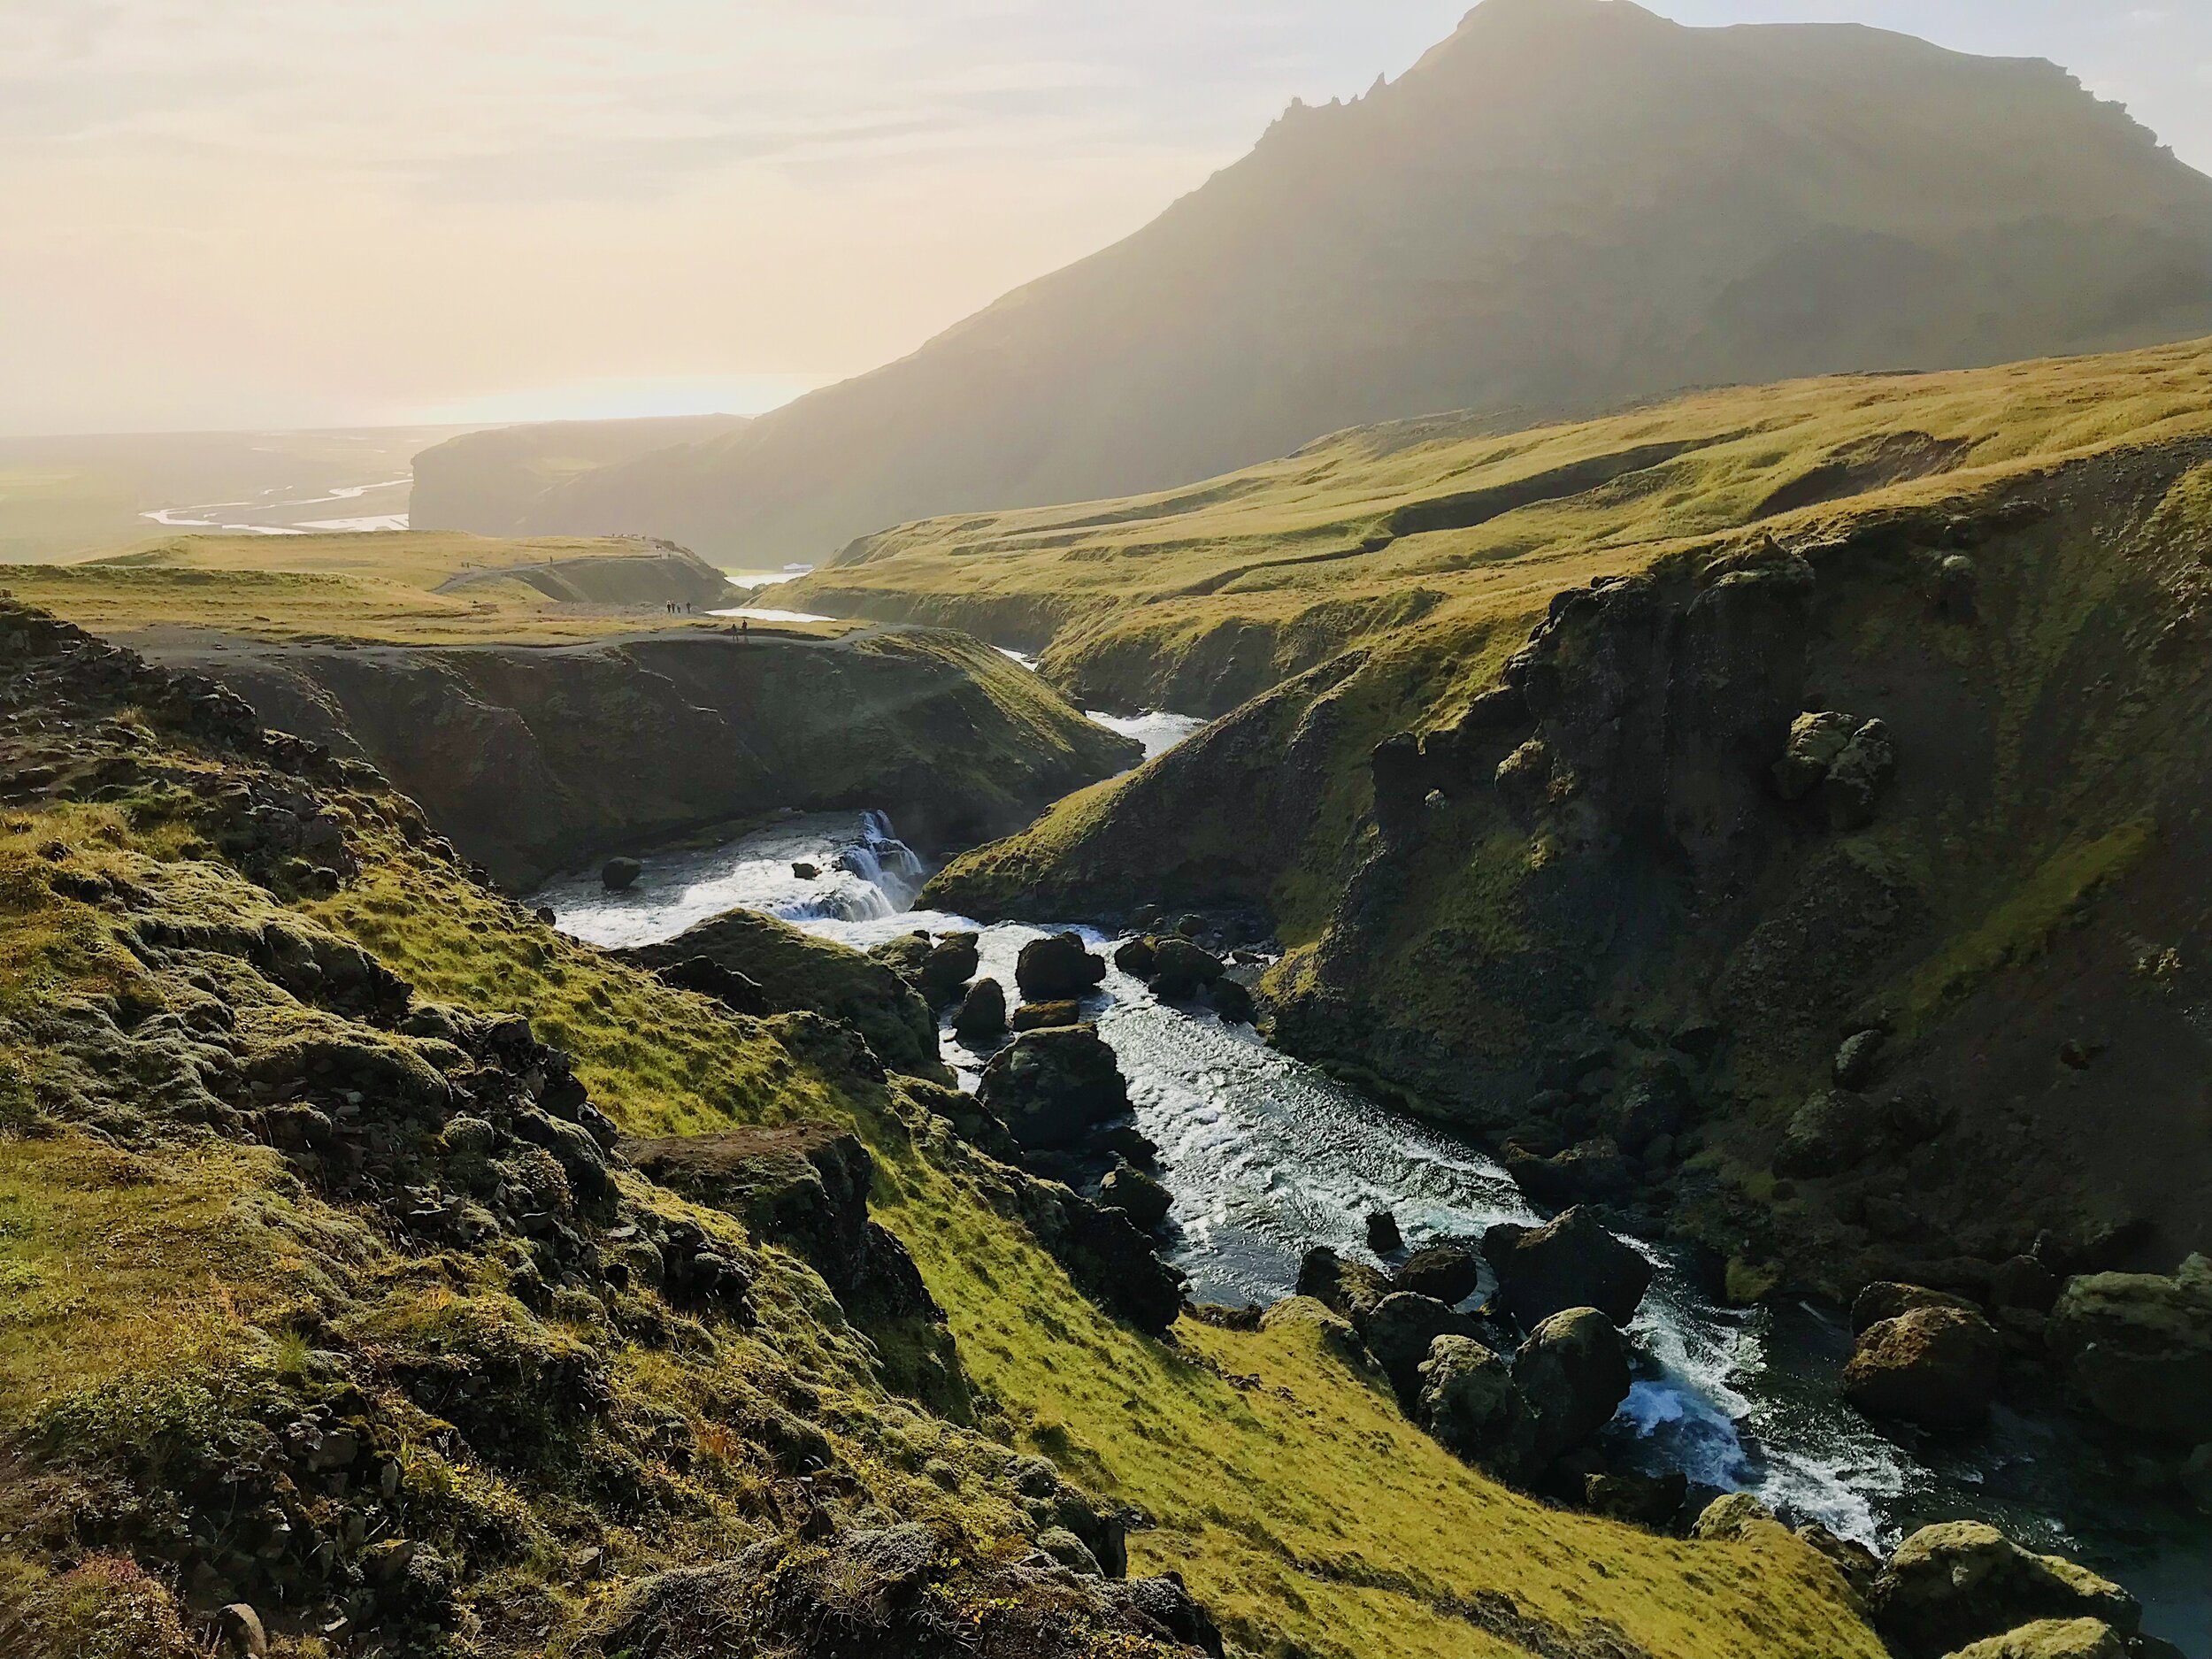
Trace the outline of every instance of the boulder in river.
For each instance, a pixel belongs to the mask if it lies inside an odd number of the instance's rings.
[[[1256,1025],[1258,1011],[1252,993],[1244,984],[1225,976],[1213,983],[1209,995],[1216,1012],[1227,1023],[1240,1025]]]
[[[1918,1308],[1872,1325],[1860,1335],[1842,1378],[1844,1397],[1870,1416],[1900,1419],[1934,1428],[1967,1428],[1985,1419],[2002,1372],[2003,1346],[1996,1332],[1977,1310],[1934,1305]]]
[[[2100,1415],[2120,1426],[2190,1446],[2212,1437],[2212,1257],[2189,1256],[2174,1276],[2117,1273],[2090,1274],[2070,1280],[2052,1310],[2047,1333],[2051,1353],[2070,1389]]]
[[[1403,1248],[1403,1240],[1399,1225],[1393,1213],[1386,1210],[1372,1211],[1366,1217],[1365,1228],[1368,1248],[1378,1256],[1390,1255]]]
[[[1614,1140],[1599,1136],[1552,1156],[1540,1156],[1519,1146],[1508,1146],[1502,1160],[1508,1173],[1532,1201],[1545,1206],[1569,1206],[1587,1202],[1619,1202],[1627,1199],[1636,1187],[1636,1171]]]
[[[1123,972],[1140,979],[1148,979],[1153,974],[1156,960],[1154,942],[1150,938],[1141,936],[1124,941],[1114,953],[1114,964]]]
[[[642,874],[643,865],[637,858],[626,856],[610,858],[603,866],[601,875],[603,885],[607,891],[618,893],[626,891],[633,887]]]
[[[991,1047],[1004,1038],[1008,1031],[1007,1010],[1003,991],[995,979],[983,979],[970,987],[954,1019],[954,1034],[962,1044],[972,1049]]]
[[[1985,1523],[1955,1522],[1924,1528],[1903,1540],[1877,1578],[1870,1601],[1876,1628],[1900,1659],[1939,1659],[1973,1643],[2001,1636],[2040,1620],[2097,1619],[2129,1637],[2139,1628],[2140,1609],[2122,1587],[2063,1558],[2031,1553]]]
[[[1473,1320],[1432,1298],[1399,1292],[1386,1295],[1354,1318],[1354,1323],[1373,1357],[1405,1400],[1412,1400],[1419,1389],[1419,1370],[1436,1338],[1444,1335],[1472,1337],[1477,1330]]]
[[[1617,1325],[1625,1325],[1632,1317],[1652,1280],[1651,1264],[1637,1251],[1610,1233],[1589,1210],[1576,1206],[1539,1229],[1505,1222],[1490,1228],[1483,1239],[1483,1254],[1498,1275],[1501,1301],[1525,1327],[1532,1327],[1552,1315],[1571,1308],[1594,1307]]]
[[[1017,970],[1017,985],[1025,1001],[1042,1002],[1080,999],[1090,995],[1103,979],[1107,969],[1104,960],[1090,952],[1079,934],[1067,932],[1030,941],[1019,953]]]
[[[1084,1024],[1080,1003],[1071,999],[1055,1002],[1025,1003],[1015,1010],[1011,1023],[1013,1031],[1021,1033],[1049,1028],[1073,1026]]]
[[[1194,997],[1222,978],[1225,967],[1217,958],[1185,937],[1171,936],[1153,941],[1154,965],[1148,982],[1155,994],[1171,1001],[1185,1001]]]
[[[1526,1400],[1503,1360],[1481,1343],[1462,1335],[1438,1336],[1418,1369],[1417,1418],[1441,1444],[1462,1458],[1502,1480],[1525,1481],[1534,1470],[1534,1425]]]
[[[970,931],[945,934],[937,939],[921,965],[917,986],[933,1011],[956,1003],[979,968],[979,935]]]
[[[795,862],[792,866],[792,872],[795,878],[800,880],[811,882],[818,879],[822,874],[818,864],[809,862]]]
[[[982,1104],[999,1117],[1026,1151],[1073,1148],[1093,1128],[1130,1111],[1125,1081],[1110,1047],[1090,1027],[1074,1026],[1032,1031],[1020,1035],[986,1066],[978,1094]]]
[[[1580,1307],[1553,1315],[1538,1325],[1517,1351],[1512,1368],[1514,1379],[1526,1398],[1534,1418],[1534,1448],[1539,1462],[1547,1462],[1593,1436],[1611,1419],[1629,1394],[1632,1381],[1626,1346],[1613,1322],[1596,1309]]]
[[[1392,1278],[1394,1289],[1429,1296],[1454,1307],[1473,1294],[1479,1284],[1479,1268],[1475,1257],[1464,1246],[1437,1241],[1415,1250]]]

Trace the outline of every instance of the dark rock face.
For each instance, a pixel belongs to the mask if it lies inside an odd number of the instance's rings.
[[[1531,1230],[1514,1224],[1499,1224],[1484,1235],[1483,1254],[1498,1274],[1501,1300],[1524,1325],[1532,1327],[1555,1314],[1574,1308],[1595,1308],[1617,1325],[1629,1323],[1651,1282],[1652,1268],[1640,1254],[1612,1235],[1589,1211],[1578,1206],[1540,1228]]]
[[[1180,1315],[1184,1285],[1181,1276],[1158,1259],[1150,1239],[1125,1215],[1097,1205],[1056,1184],[1023,1177],[1012,1195],[1011,1210],[1024,1221],[1042,1248],[1064,1266],[1080,1290],[1143,1332],[1164,1335]]]
[[[1933,1428],[1970,1427],[1985,1417],[2001,1374],[2004,1350],[1996,1332],[1978,1312],[1953,1307],[1921,1307],[1875,1324],[1861,1334],[1842,1378],[1844,1396],[1870,1416],[1903,1419]]]
[[[1518,1147],[1508,1147],[1502,1161],[1517,1185],[1539,1204],[1566,1208],[1587,1202],[1618,1202],[1629,1198],[1637,1186],[1637,1171],[1613,1140],[1600,1136],[1580,1143],[1552,1156],[1540,1156]]]
[[[1088,1027],[1067,1026],[1025,1032],[987,1065],[978,1094],[982,1105],[999,1116],[1025,1150],[1064,1150],[1079,1145],[1091,1130],[1130,1111],[1126,1084],[1110,1048]]]
[[[1412,1253],[1393,1275],[1392,1285],[1397,1290],[1432,1297],[1448,1305],[1456,1305],[1475,1293],[1479,1282],[1479,1267],[1472,1253],[1458,1244],[1434,1243],[1422,1247]]]
[[[1152,940],[1154,963],[1148,982],[1156,995],[1171,1001],[1187,1001],[1199,995],[1222,979],[1223,964],[1210,953],[1179,935]]]
[[[1025,1001],[1048,1002],[1081,999],[1089,995],[1104,979],[1105,963],[1091,953],[1079,934],[1065,933],[1030,942],[1022,949],[1018,961],[1017,983]]]
[[[619,1143],[621,1151],[649,1178],[695,1201],[735,1215],[758,1237],[785,1245],[805,1257],[853,1315],[895,1317],[920,1315],[940,1323],[942,1318],[904,1247],[868,1217],[868,1200],[874,1173],[873,1158],[851,1132],[818,1124]]]
[[[1611,1419],[1630,1392],[1631,1378],[1626,1346],[1611,1320],[1594,1309],[1582,1308],[1555,1314],[1536,1326],[1517,1354],[1512,1367],[1513,1379],[1529,1402],[1533,1417],[1533,1444],[1539,1461],[1547,1462],[1593,1436]]]
[[[1120,1211],[1138,1226],[1149,1232],[1165,1220],[1172,1207],[1171,1194],[1156,1179],[1125,1164],[1109,1172],[1102,1183],[1099,1202],[1102,1208]]]
[[[2173,1276],[2106,1273],[2070,1280],[2052,1310],[2047,1336],[2052,1355],[2071,1390],[2100,1415],[2118,1425],[2185,1445],[2212,1440],[2212,1258],[2193,1255]]]
[[[1880,1110],[1864,1097],[1839,1089],[1813,1095],[1792,1118],[1773,1165],[1779,1175],[1815,1179],[1840,1174],[1863,1163],[1881,1139],[1885,1125]]]
[[[1445,1448],[1500,1479],[1517,1483],[1527,1479],[1536,1466],[1533,1422],[1525,1399],[1504,1361],[1477,1340],[1448,1334],[1438,1338],[1418,1370],[1417,1417]]]
[[[1954,1523],[1925,1528],[1904,1540],[1877,1578],[1871,1601],[1877,1629],[1901,1659],[1938,1659],[1973,1642],[1995,1637],[2037,1620],[2094,1618],[2130,1636],[2139,1627],[2140,1611],[2133,1598],[2119,1586],[2059,1557],[2033,1555],[1984,1524]]]
[[[1593,1474],[1586,1477],[1583,1488],[1584,1506],[1596,1515],[1657,1531],[1668,1528],[1684,1509],[1688,1494],[1687,1478],[1678,1471],[1659,1477],[1632,1472]]]
[[[656,975],[665,984],[710,997],[737,1013],[757,1016],[773,1012],[770,1000],[761,986],[749,976],[702,954],[656,970]]]
[[[1473,1337],[1477,1327],[1472,1320],[1432,1298],[1400,1292],[1387,1294],[1352,1321],[1371,1355],[1404,1399],[1413,1400],[1420,1386],[1419,1370],[1436,1339],[1443,1335]]]
[[[1009,1030],[1005,995],[995,979],[983,979],[972,985],[961,1003],[954,1023],[954,1033],[969,1048],[988,1048],[1003,1039]]]

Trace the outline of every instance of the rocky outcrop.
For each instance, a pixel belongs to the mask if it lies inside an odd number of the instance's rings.
[[[1609,1232],[1588,1210],[1576,1207],[1541,1227],[1532,1229],[1510,1223],[1493,1226],[1485,1235],[1482,1252],[1498,1275],[1500,1301],[1528,1328],[1569,1309],[1594,1308],[1617,1325],[1630,1322],[1652,1279],[1651,1265],[1640,1254]]]
[[[1901,1659],[1940,1659],[1958,1649],[2042,1620],[2098,1620],[2131,1637],[2139,1626],[2140,1609],[2122,1588],[2060,1557],[2032,1554],[1984,1524],[1959,1522],[1923,1528],[1901,1544],[1877,1579],[1871,1601],[1877,1627]]]
[[[1017,829],[1048,802],[1134,764],[1141,747],[1086,720],[1042,682],[969,638],[920,631],[863,632],[838,640],[733,636],[700,629],[580,647],[450,647],[265,643],[166,634],[148,646],[158,661],[203,669],[243,696],[264,722],[373,762],[426,809],[449,839],[505,884],[521,889],[605,851],[785,809],[884,808],[916,841],[952,850]]]
[[[1832,711],[1801,714],[1793,725],[1784,755],[1773,768],[1777,790],[1786,802],[1813,801],[1822,810],[1831,828],[1847,832],[1863,828],[1873,820],[1877,802],[1894,774],[1897,757],[1887,728],[1881,721]]]
[[[790,1248],[805,1257],[856,1317],[942,1317],[903,1245],[868,1217],[868,1201],[874,1177],[874,1160],[853,1133],[827,1125],[813,1124],[618,1143],[618,1149],[643,1173],[659,1184],[742,1219],[756,1237]]]
[[[1418,1418],[1437,1440],[1457,1455],[1502,1480],[1517,1484],[1530,1478],[1536,1465],[1534,1424],[1526,1401],[1506,1363],[1486,1347],[1465,1336],[1440,1336],[1419,1368]]]
[[[1626,1344],[1610,1318],[1593,1308],[1579,1308],[1553,1315],[1534,1327],[1514,1356],[1512,1379],[1529,1402],[1533,1421],[1533,1450],[1540,1462],[1547,1462],[1593,1436],[1611,1419],[1630,1392],[1632,1380]]]
[[[992,1059],[985,1070],[978,1094],[982,1104],[999,1117],[1025,1151],[1063,1151],[1079,1146],[1091,1132],[1131,1110],[1126,1085],[1111,1048],[1088,1026],[1060,1026],[1025,1032]]]
[[[1901,1419],[1935,1428],[1968,1428],[1985,1418],[2001,1377],[2004,1350],[1997,1333],[1978,1311],[1947,1306],[1924,1306],[1875,1323],[1860,1334],[1841,1379],[1845,1398],[1871,1417]]]
[[[2070,1389],[2090,1408],[2116,1425],[2186,1445],[2212,1440],[2212,1258],[2193,1255],[2171,1278],[2142,1274],[2098,1274],[2070,1279],[2052,1310],[2047,1333],[2051,1354]]]
[[[757,987],[769,1012],[813,1011],[849,1024],[884,1065],[895,1071],[949,1081],[939,1054],[936,1022],[926,1002],[894,969],[856,950],[809,934],[778,918],[737,909],[689,927],[672,940],[618,953],[650,970],[687,969],[701,960],[739,975]]]

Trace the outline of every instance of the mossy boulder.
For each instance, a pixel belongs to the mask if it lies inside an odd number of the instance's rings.
[[[2173,1276],[2110,1273],[2078,1277],[2068,1283],[2053,1308],[2047,1334],[2051,1351],[2070,1388],[2100,1415],[2124,1427],[2187,1444],[2205,1439],[2212,1424],[2212,1258],[2193,1255]]]
[[[1978,1311],[1948,1306],[1925,1306],[1877,1323],[1860,1334],[1842,1377],[1844,1396],[1869,1416],[1904,1420],[1936,1428],[1968,1428],[1985,1418],[2001,1376],[2004,1347],[1995,1330]]]
[[[1879,1281],[1864,1286],[1852,1302],[1850,1318],[1854,1337],[1861,1335],[1876,1325],[1921,1309],[1947,1308],[1971,1312],[1978,1311],[1978,1306],[1969,1299],[1951,1292],[1890,1281]]]
[[[1417,1417],[1438,1440],[1460,1457],[1501,1479],[1517,1483],[1531,1478],[1537,1466],[1535,1422],[1527,1402],[1505,1361],[1481,1343],[1463,1335],[1445,1334],[1438,1337],[1418,1368]]]
[[[2111,1626],[2098,1619],[2040,1620],[2000,1635],[1975,1642],[1959,1650],[1950,1659],[2128,1659],[2132,1647]]]
[[[935,1018],[922,997],[894,968],[842,945],[811,936],[782,919],[740,908],[695,925],[670,941],[619,953],[649,970],[657,970],[704,958],[757,984],[768,1009],[775,1012],[813,1011],[851,1024],[886,1068],[935,1079],[948,1076],[939,1055]]]
[[[1480,1270],[1475,1256],[1463,1245],[1437,1241],[1414,1250],[1391,1277],[1394,1289],[1428,1296],[1450,1305],[1457,1305],[1474,1294],[1479,1284]]]
[[[1511,1371],[1532,1412],[1534,1448],[1539,1460],[1547,1462],[1597,1433],[1613,1417],[1629,1394],[1632,1380],[1626,1344],[1610,1318],[1595,1309],[1581,1308],[1556,1313],[1538,1325],[1517,1351]]]
[[[1970,1521],[1924,1527],[1900,1544],[1877,1580],[1871,1601],[1877,1627],[1901,1659],[1939,1659],[1958,1649],[2040,1620],[2098,1620],[2131,1637],[2140,1624],[2140,1607],[2123,1588],[2061,1557],[2039,1555],[2023,1548],[1992,1526]]]
[[[1312,1299],[1347,1320],[1357,1320],[1396,1288],[1389,1276],[1365,1263],[1343,1259],[1329,1248],[1317,1246],[1307,1251],[1302,1260],[1297,1282],[1297,1296]]]
[[[1065,1150],[1079,1145],[1089,1133],[1131,1110],[1126,1083],[1110,1047],[1088,1026],[1061,1026],[1024,1032],[987,1065],[978,1093],[982,1105],[1000,1118],[1025,1149],[1033,1151]]]
[[[980,979],[969,987],[954,1018],[953,1033],[962,1044],[972,1049],[992,1047],[1003,1040],[1009,1030],[1006,999],[1002,988],[995,979]]]
[[[1420,1386],[1420,1370],[1437,1338],[1447,1335],[1472,1337],[1477,1328],[1472,1320],[1434,1298],[1395,1291],[1365,1310],[1352,1321],[1379,1366],[1405,1400],[1414,1399]]]

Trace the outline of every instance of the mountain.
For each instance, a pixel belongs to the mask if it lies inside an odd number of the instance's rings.
[[[409,522],[416,528],[462,530],[489,535],[512,535],[532,518],[541,497],[570,480],[600,468],[618,466],[653,452],[729,435],[747,424],[744,416],[705,415],[618,420],[540,423],[472,433],[447,441],[415,456]]]
[[[1078,500],[1165,487],[1256,462],[1353,425],[1452,409],[1528,420],[1601,410],[1683,388],[1849,370],[1955,367],[2143,344],[2212,331],[2212,182],[2162,150],[2150,133],[2048,62],[1980,59],[1863,27],[1683,27],[1622,0],[1487,0],[1405,76],[1348,104],[1292,109],[1249,154],[1122,243],[1017,291],[894,365],[812,395],[726,435],[595,470],[547,490],[518,527],[537,532],[651,532],[726,560],[820,559],[856,534],[928,515]]]

